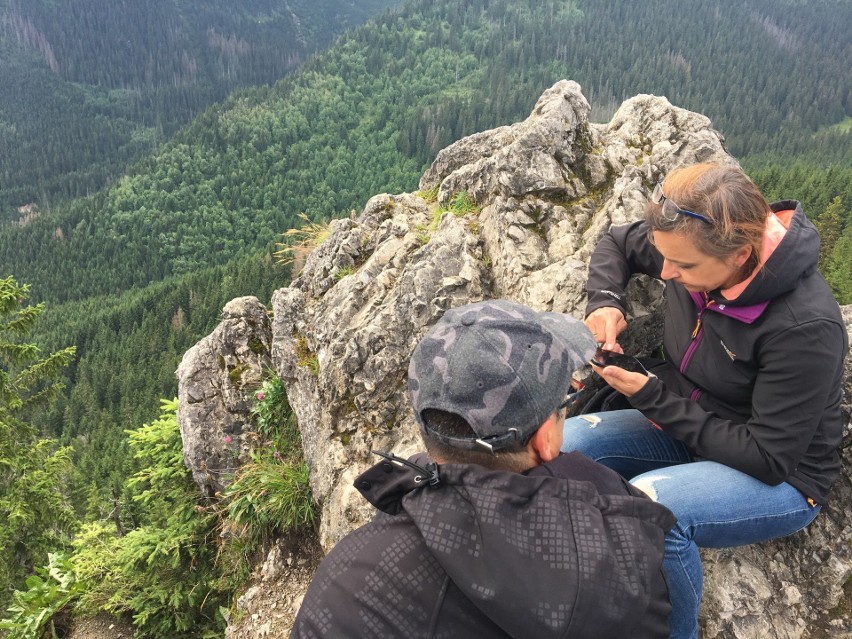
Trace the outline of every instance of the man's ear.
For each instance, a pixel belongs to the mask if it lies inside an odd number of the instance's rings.
[[[558,454],[559,447],[555,445],[555,429],[556,415],[553,414],[543,423],[531,438],[529,444],[530,449],[541,463],[546,463],[553,460]]]

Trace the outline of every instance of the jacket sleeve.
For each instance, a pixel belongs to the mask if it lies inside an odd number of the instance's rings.
[[[585,313],[586,316],[597,308],[609,306],[618,307],[626,316],[626,287],[632,275],[642,273],[659,279],[662,266],[662,258],[648,239],[649,228],[645,222],[636,222],[631,224],[611,227],[597,244],[590,259],[587,286],[588,301]]]
[[[719,462],[748,474],[772,486],[787,480],[806,451],[823,417],[824,411],[839,401],[838,381],[841,377],[843,368],[843,349],[836,345],[845,343],[842,328],[835,322],[818,320],[795,327],[775,336],[762,347],[759,370],[752,395],[752,414],[746,424],[728,420],[706,411],[698,403],[669,392],[661,380],[653,378],[637,393],[630,398],[631,404],[670,435],[686,444],[699,456]]]

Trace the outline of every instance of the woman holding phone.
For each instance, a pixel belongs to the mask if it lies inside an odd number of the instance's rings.
[[[571,418],[565,422],[563,451],[577,450],[614,469],[672,511],[679,520],[667,536],[665,562],[673,608],[669,623],[672,638],[696,638],[703,577],[698,547],[728,547],[759,542],[791,534],[808,525],[819,512],[841,467],[837,449],[842,438],[841,382],[848,341],[839,308],[826,282],[818,273],[819,235],[796,201],[768,204],[759,190],[738,167],[700,164],[674,170],[653,190],[643,221],[609,229],[590,258],[586,323],[603,349],[621,352],[617,337],[626,327],[625,289],[632,274],[643,273],[665,281],[666,311],[663,347],[665,363],[653,368],[650,376],[611,365],[594,368],[604,380],[628,399],[632,409]]]

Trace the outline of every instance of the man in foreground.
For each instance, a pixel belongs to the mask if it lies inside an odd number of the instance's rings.
[[[466,637],[593,638],[623,636],[638,639],[668,636],[669,599],[662,569],[663,537],[675,520],[668,510],[644,497],[616,474],[578,454],[560,454],[566,400],[573,370],[583,367],[595,351],[595,341],[580,320],[558,313],[540,313],[510,301],[492,300],[450,310],[429,331],[412,354],[408,382],[411,402],[428,453],[404,460],[389,455],[356,479],[355,486],[379,511],[371,522],[350,533],[324,558],[306,594],[290,637],[297,639],[320,637]]]

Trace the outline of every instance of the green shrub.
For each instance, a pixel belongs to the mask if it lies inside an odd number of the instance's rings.
[[[220,634],[226,626],[219,607],[226,606],[242,575],[220,570],[217,561],[219,553],[219,521],[217,508],[204,500],[183,461],[181,439],[176,417],[177,401],[163,401],[161,417],[136,431],[129,432],[131,448],[142,469],[127,482],[137,492],[133,499],[140,504],[144,519],[144,524],[122,537],[116,537],[112,528],[102,524],[89,525],[75,540],[74,561],[79,579],[85,582],[86,590],[80,601],[81,610],[89,613],[104,610],[117,614],[129,613],[140,631],[153,638],[187,639]]]
[[[268,444],[274,446],[281,454],[301,456],[301,441],[296,420],[288,401],[283,383],[275,374],[265,379],[255,394],[256,403],[251,409],[251,414],[255,421],[258,433],[267,440]]]
[[[68,556],[62,553],[49,553],[48,566],[36,569],[36,574],[26,578],[27,590],[14,592],[12,605],[7,610],[8,617],[0,621],[0,629],[7,630],[6,639],[40,639],[47,637],[54,639],[58,636],[54,624],[54,617],[59,611],[64,609],[79,596],[83,589],[82,583],[78,580]]]
[[[229,522],[236,526],[240,536],[244,537],[249,548],[253,549],[276,533],[301,528],[314,523],[315,511],[308,482],[309,478],[308,468],[303,461],[295,463],[287,462],[280,454],[275,457],[256,455],[253,461],[240,468],[235,481],[230,485],[225,494]]]
[[[258,433],[264,438],[262,450],[253,455],[252,461],[238,470],[234,481],[225,492],[224,500],[227,505],[227,525],[252,549],[276,533],[305,527],[314,523],[316,514],[309,486],[309,472],[302,456],[301,440],[297,423],[289,404],[283,384],[276,375],[266,379],[256,394],[257,403],[252,409]]]
[[[46,630],[51,633],[54,615],[74,604],[76,613],[85,615],[103,612],[131,616],[140,633],[153,639],[191,639],[222,636],[233,594],[246,582],[251,567],[249,555],[275,534],[312,524],[316,518],[298,428],[280,379],[271,376],[256,393],[257,402],[251,411],[264,444],[249,463],[242,467],[220,503],[203,498],[184,463],[181,438],[176,418],[177,400],[162,401],[160,418],[135,431],[128,431],[131,450],[141,469],[126,482],[139,510],[140,526],[119,537],[113,524],[104,521],[85,524],[74,539],[72,556],[50,554],[50,565],[26,580],[28,590],[14,593],[14,603],[0,627],[9,631],[8,639],[42,639]]]
[[[450,200],[448,210],[457,216],[461,216],[469,214],[475,214],[479,212],[479,207],[466,190],[463,190],[458,193]]]

